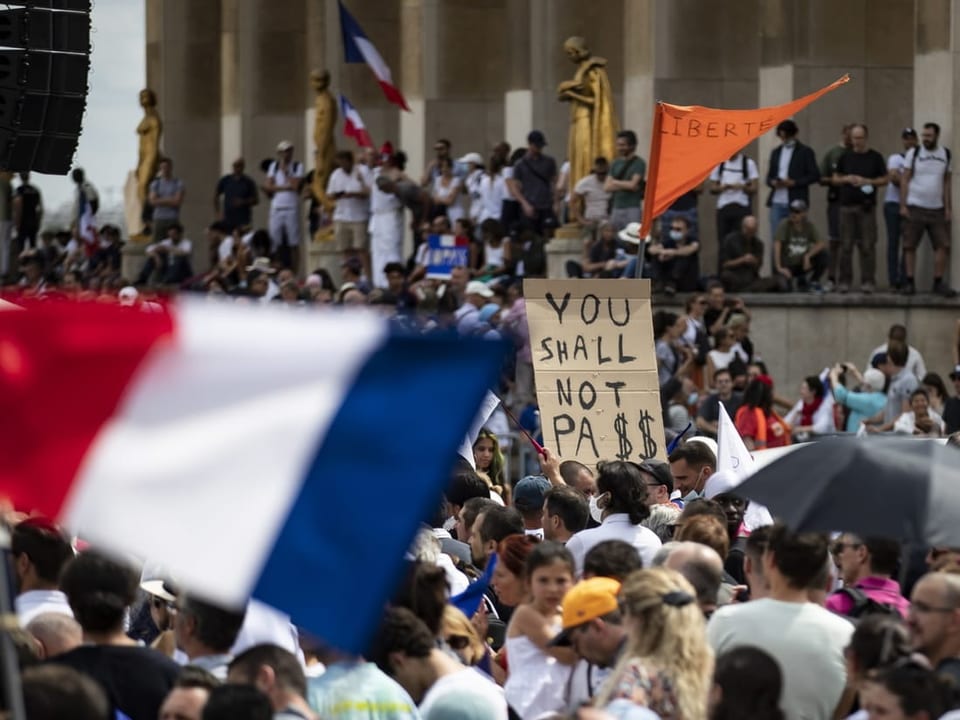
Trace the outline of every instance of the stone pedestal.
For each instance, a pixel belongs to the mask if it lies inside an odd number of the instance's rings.
[[[566,273],[565,265],[568,260],[580,261],[583,254],[583,245],[582,232],[579,228],[565,226],[557,229],[555,236],[546,244],[547,264],[547,274],[549,278],[566,278]]]
[[[145,252],[147,244],[142,242],[128,241],[124,246],[122,252],[121,274],[128,282],[133,283],[143,268],[146,261],[146,256]]]
[[[307,245],[307,252],[306,265],[304,275],[308,274],[319,268],[325,269],[330,275],[335,285],[339,288],[342,283],[341,271],[342,253],[336,249],[335,243],[331,241],[321,241],[311,240]]]

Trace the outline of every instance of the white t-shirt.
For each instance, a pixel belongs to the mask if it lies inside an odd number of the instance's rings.
[[[846,683],[844,651],[854,630],[852,623],[812,603],[792,603],[765,598],[747,603],[723,606],[715,612],[707,625],[707,639],[717,655],[738,646],[752,645],[766,651],[779,663],[783,679],[781,706],[788,720],[831,720]]]
[[[383,213],[393,213],[403,208],[402,201],[393,193],[380,190],[375,181],[380,174],[379,168],[374,172],[369,186],[371,190],[370,201],[370,209],[372,214]]]
[[[222,240],[218,247],[218,257],[221,262],[227,260],[232,254],[234,246],[235,240],[232,235],[227,235]],[[241,237],[241,243],[246,246],[249,246],[253,234],[248,234]]]
[[[599,527],[583,530],[573,535],[565,546],[573,555],[578,576],[582,572],[585,555],[596,545],[607,540],[622,540],[634,546],[642,558],[644,567],[651,567],[656,553],[662,544],[657,535],[644,526],[631,524],[627,513],[619,513],[606,516]]]
[[[930,151],[921,146],[909,150],[904,160],[904,168],[912,173],[909,185],[907,200],[907,205],[928,209],[938,209],[943,208],[943,193],[944,175],[951,172],[950,162],[945,149],[941,145]],[[915,153],[918,153],[915,165],[913,159]]]
[[[37,616],[44,613],[55,613],[73,617],[72,611],[64,593],[58,590],[32,590],[20,594],[14,599],[15,610],[20,626],[24,627]]]
[[[505,168],[495,177],[486,172],[480,182],[480,191],[483,204],[483,208],[479,222],[489,218],[497,219],[501,218],[503,202],[512,198],[507,185],[507,181],[512,175],[512,168]]]
[[[184,255],[189,255],[192,251],[192,241],[184,237],[183,237],[176,243],[173,242],[171,238],[167,237],[156,243],[153,243],[146,248],[148,252],[155,247],[160,246],[175,250]]]
[[[912,346],[908,346],[908,351],[907,360],[905,368],[920,381],[927,373],[927,371],[923,357],[917,349]],[[874,357],[879,354],[887,352],[888,344],[884,343],[871,351],[864,369],[864,372],[872,367],[871,363]]]
[[[292,179],[302,179],[304,174],[302,162],[292,161],[287,171],[281,169],[278,162],[274,161],[270,166],[267,175],[279,186],[285,185]],[[299,192],[294,190],[280,190],[275,192],[271,200],[270,210],[279,210],[296,209],[299,205]]]
[[[348,175],[341,167],[335,169],[328,180],[327,193],[331,197],[338,193],[351,193],[360,192],[369,187],[364,180],[365,174],[356,165]],[[346,198],[342,197],[336,199],[336,205],[332,219],[337,222],[366,222],[369,214],[369,198]]]
[[[598,179],[594,173],[590,173],[579,180],[574,189],[575,195],[583,197],[584,207],[583,216],[585,220],[594,222],[601,221],[607,218],[609,202],[611,194],[604,190],[604,183]]]
[[[484,210],[484,199],[482,195],[481,186],[486,174],[483,169],[477,168],[468,175],[464,181],[464,185],[469,198],[469,218],[475,223],[479,222]]]
[[[449,196],[451,192],[455,193],[453,202],[447,206],[447,217],[451,224],[464,215],[461,200],[462,182],[460,178],[454,176],[450,179],[449,184],[444,185],[444,180],[442,176],[437,176],[433,182],[432,196],[434,200],[445,199]]]
[[[904,167],[904,153],[894,153],[889,156],[887,163],[888,172],[892,173],[896,171],[901,171]],[[886,186],[884,201],[886,203],[900,203],[900,188],[890,181]]]
[[[711,181],[718,182],[722,185],[745,184],[751,180],[757,180],[759,176],[757,165],[752,159],[746,157],[746,179],[743,175],[744,167],[744,156],[739,153],[732,158],[715,167],[710,176]],[[726,189],[719,194],[717,200],[717,209],[722,208],[730,204],[736,204],[744,206],[750,206],[750,196],[742,190],[736,190]]]
[[[776,177],[779,179],[788,179],[788,174],[790,162],[794,151],[795,145],[782,144],[779,157],[778,171]],[[779,205],[789,205],[789,196],[788,189],[782,187],[775,190],[772,197],[772,204]]]
[[[503,691],[500,687],[473,668],[466,668],[460,671],[440,677],[428,690],[419,705],[420,715],[423,720],[431,720],[431,712],[436,708],[438,717],[450,717],[452,708],[460,708],[457,716],[466,720],[508,720],[507,706]]]

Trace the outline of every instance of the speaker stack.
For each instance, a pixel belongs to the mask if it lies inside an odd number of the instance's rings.
[[[0,19],[0,168],[12,171],[33,171],[50,174],[65,174],[69,171],[80,135],[88,88],[91,0],[22,0],[1,2]]]

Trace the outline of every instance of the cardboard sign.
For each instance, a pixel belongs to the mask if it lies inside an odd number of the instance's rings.
[[[641,461],[652,457],[666,461],[666,457],[650,299],[650,283],[646,280],[609,279],[525,280],[524,289],[532,355],[544,443],[563,459],[575,459],[591,467],[599,461],[618,460]]]
[[[468,238],[451,235],[434,235],[427,236],[428,247],[424,264],[427,278],[450,279],[454,267],[465,267],[469,265],[469,248],[470,242]]]

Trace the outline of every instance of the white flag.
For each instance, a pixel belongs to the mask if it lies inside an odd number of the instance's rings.
[[[717,470],[733,476],[737,486],[756,471],[755,462],[724,406],[721,402],[719,408],[718,441]],[[744,524],[749,531],[774,522],[766,507],[751,501],[744,515]]]

